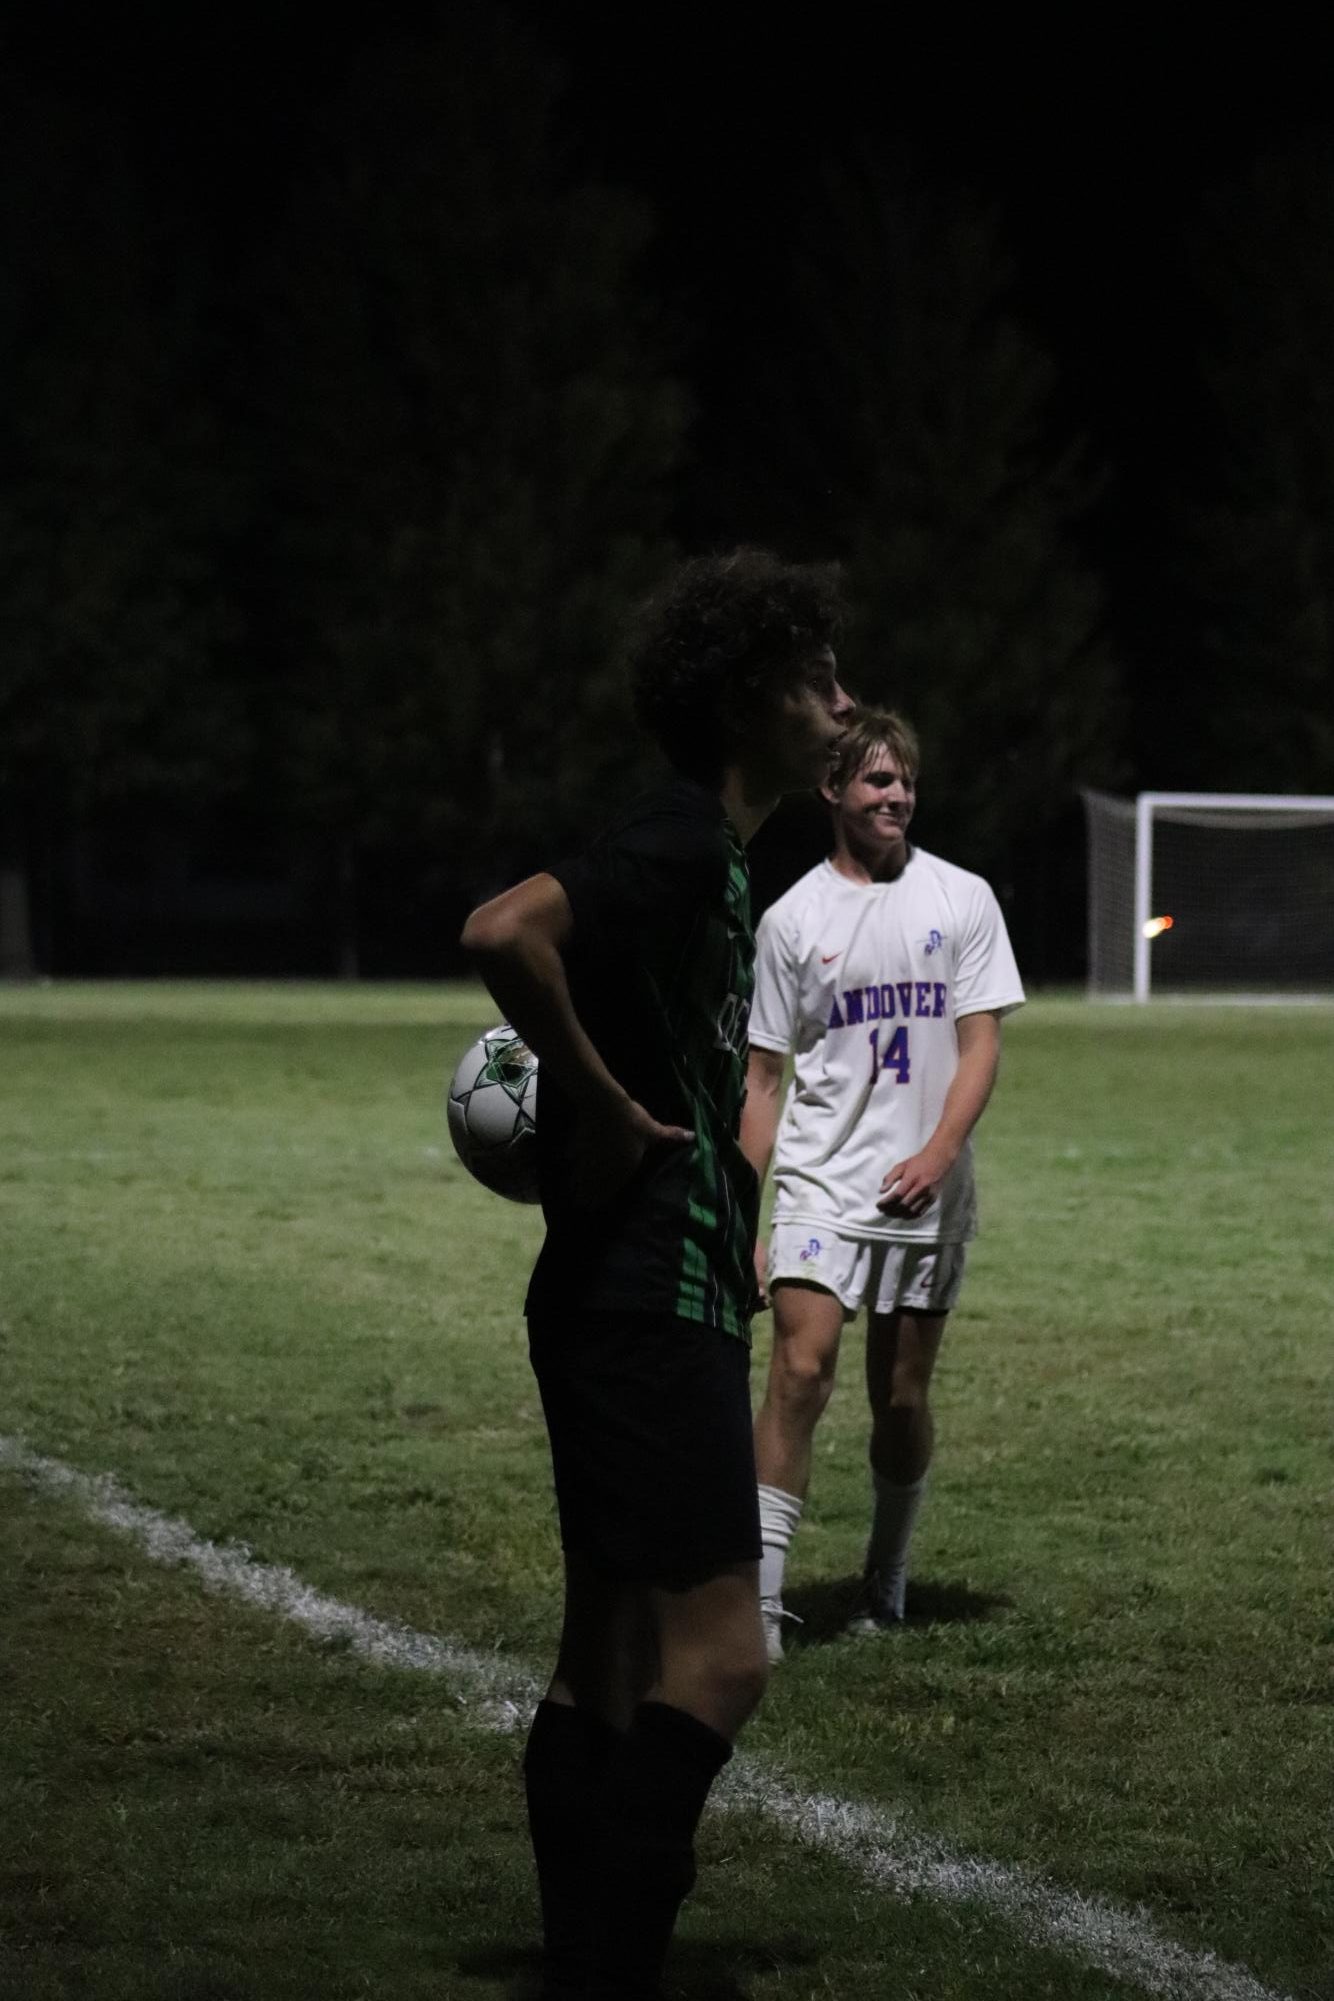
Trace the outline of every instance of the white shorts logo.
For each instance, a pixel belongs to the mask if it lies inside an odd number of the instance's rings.
[[[882,1316],[903,1309],[942,1314],[952,1311],[961,1291],[966,1261],[966,1245],[901,1242],[846,1238],[833,1231],[824,1238],[809,1234],[810,1225],[774,1220],[769,1237],[767,1274],[770,1287],[789,1281],[822,1288],[840,1301],[849,1316],[863,1307]]]

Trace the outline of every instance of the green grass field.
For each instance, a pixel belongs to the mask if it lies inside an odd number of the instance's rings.
[[[540,1672],[555,1643],[558,1563],[540,1412],[527,1367],[519,1307],[541,1220],[476,1188],[449,1153],[441,1096],[453,1060],[494,1014],[480,990],[159,987],[0,990],[0,1507],[0,1993],[9,2001],[271,2001],[271,1997],[503,1997],[522,1991],[535,1926],[514,1735],[497,1729],[469,1679],[383,1664],[205,1584],[89,1514],[86,1489],[37,1477],[24,1453],[117,1481],[127,1496],[365,1613],[470,1647],[502,1675]],[[817,1449],[816,1484],[788,1574],[802,1627],[743,1748],[774,1786],[866,1809],[905,1856],[943,1855],[944,1871],[907,1894],[741,1796],[703,1825],[700,1887],[682,1919],[669,1992],[680,1997],[1019,2001],[1160,1994],[1220,2001],[1334,1997],[1334,1613],[1330,1338],[1334,1295],[1334,1012],[1321,1009],[1117,1009],[1049,999],[1016,1017],[980,1145],[984,1229],[937,1377],[937,1474],[918,1538],[910,1627],[882,1644],[838,1637],[866,1526],[866,1477],[856,1329]],[[1063,1934],[969,1888],[971,1862],[1031,1887],[1040,1912],[1066,1892],[1095,1901]],[[1180,1954],[1135,1973],[1098,1960],[1099,1899]]]

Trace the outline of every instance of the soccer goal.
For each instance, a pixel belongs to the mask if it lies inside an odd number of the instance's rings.
[[[1133,801],[1086,789],[1083,795],[1088,829],[1088,982],[1090,996],[1147,999],[1154,995],[1266,999],[1334,996],[1334,797],[1146,792]]]

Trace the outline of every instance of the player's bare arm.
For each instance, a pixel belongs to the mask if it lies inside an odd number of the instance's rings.
[[[1000,1053],[1001,1015],[988,1011],[961,1017],[956,1024],[959,1052],[957,1069],[949,1087],[939,1123],[924,1147],[916,1154],[892,1166],[884,1178],[877,1206],[886,1216],[914,1218],[922,1214],[939,1195],[941,1187],[986,1107],[996,1080]]]
[[[662,1125],[615,1080],[576,1016],[562,955],[573,933],[573,916],[565,891],[552,875],[539,873],[473,911],[460,939],[505,1018],[521,1033],[542,1064],[581,1109],[574,1170],[579,1198],[591,1205],[609,1199],[637,1169],[650,1145],[687,1143],[694,1135],[682,1127]]]
[[[763,1188],[775,1145],[781,1106],[781,1091],[785,1062],[783,1054],[752,1046],[748,1049],[747,1092],[740,1123],[739,1145]],[[761,1237],[755,1245],[755,1269],[761,1310],[768,1307],[767,1278],[767,1245]]]
[[[782,1054],[753,1046],[749,1047],[746,1086],[746,1097],[740,1120],[739,1141],[743,1153],[762,1184],[768,1171],[776,1139],[781,1105],[781,1091],[785,1060]]]

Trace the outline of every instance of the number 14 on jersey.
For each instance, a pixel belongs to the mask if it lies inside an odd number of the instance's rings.
[[[891,1034],[882,1055],[879,1048],[880,1028],[872,1029],[869,1038],[872,1056],[872,1083],[880,1069],[891,1071],[898,1083],[903,1084],[910,1080],[910,1061],[907,1026],[900,1026]]]

